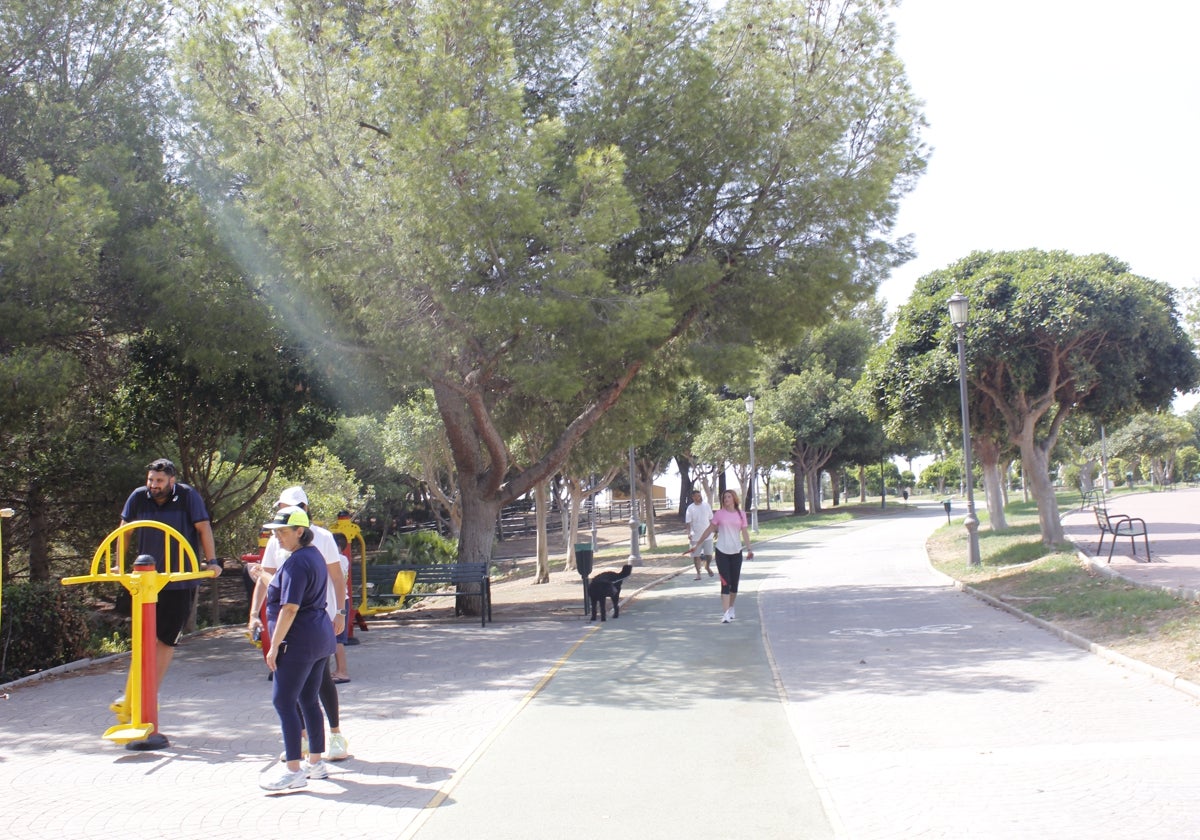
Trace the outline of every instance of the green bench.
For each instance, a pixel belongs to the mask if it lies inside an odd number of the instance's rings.
[[[359,609],[367,615],[396,610],[403,606],[406,598],[422,598],[433,597],[480,598],[481,627],[492,621],[490,582],[487,564],[480,562],[459,563],[403,564],[365,564],[364,580],[359,583],[366,609]],[[463,602],[455,601],[455,616],[463,615],[465,611]],[[460,586],[471,587],[464,591],[459,591]]]

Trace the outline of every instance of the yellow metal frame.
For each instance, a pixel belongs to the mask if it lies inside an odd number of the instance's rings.
[[[359,601],[355,608],[358,613],[365,617],[384,612],[391,612],[399,607],[389,606],[384,607],[369,605],[367,596],[368,590],[366,577],[367,557],[366,545],[360,527],[349,518],[340,518],[327,529],[334,533],[340,533],[344,535],[349,543],[355,544],[358,548],[359,559],[358,564],[361,570],[359,578]]]
[[[400,598],[393,604],[381,605],[368,603],[367,570],[368,563],[365,543],[358,525],[349,519],[339,519],[328,529],[334,533],[342,533],[349,542],[356,542],[359,548],[359,566],[361,571],[359,578],[359,600],[355,610],[363,617],[393,612],[402,608],[404,599]],[[400,591],[403,587],[403,581],[395,581],[391,594],[406,595],[413,588],[410,581],[406,590]]]
[[[127,682],[125,697],[129,705],[130,721],[112,726],[103,733],[104,738],[121,744],[148,738],[157,729],[157,699],[155,686],[153,700],[155,709],[144,708],[142,679],[146,656],[156,656],[156,650],[145,651],[142,641],[143,629],[142,608],[146,603],[157,603],[159,591],[171,582],[215,577],[215,572],[201,569],[193,548],[183,535],[169,525],[151,520],[139,520],[122,525],[108,535],[94,554],[89,574],[62,578],[62,585],[118,582],[130,592],[133,600],[132,619],[132,659]],[[131,559],[126,571],[129,549],[129,534],[140,529],[160,530],[165,534],[166,572],[135,570]]]

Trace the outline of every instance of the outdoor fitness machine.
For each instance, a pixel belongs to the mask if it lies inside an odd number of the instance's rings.
[[[346,577],[347,594],[349,603],[346,625],[348,629],[347,645],[358,644],[358,640],[354,639],[354,628],[357,623],[361,629],[367,629],[365,622],[360,616],[355,604],[353,589],[353,582],[355,565],[354,552],[357,547],[360,557],[360,564],[365,567],[367,556],[366,544],[359,526],[353,522],[348,512],[338,512],[336,522],[327,529],[335,535],[340,534],[346,539],[347,545],[345,555],[349,561],[349,571]]]
[[[165,524],[153,521],[134,521],[121,526],[109,534],[94,555],[89,575],[62,578],[63,585],[91,583],[118,582],[132,595],[132,656],[125,696],[129,706],[129,721],[116,724],[103,733],[104,738],[124,745],[131,750],[155,750],[168,746],[168,741],[158,730],[156,623],[158,594],[169,582],[216,577],[213,571],[201,571],[193,548],[177,530]],[[147,528],[164,532],[166,573],[158,572],[152,555],[140,555],[127,567],[129,536],[133,531]]]

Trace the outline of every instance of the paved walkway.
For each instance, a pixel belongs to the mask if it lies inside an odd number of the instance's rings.
[[[302,791],[266,797],[256,781],[278,754],[280,738],[259,653],[234,629],[185,641],[163,689],[161,723],[173,745],[160,753],[131,753],[98,737],[111,722],[106,703],[122,688],[124,663],[110,663],[13,688],[0,706],[1,831],[12,838],[107,837],[240,838],[306,837],[503,838],[862,838],[1174,838],[1200,835],[1199,707],[1191,697],[1062,642],[1056,636],[960,593],[927,565],[923,540],[944,519],[940,505],[911,506],[888,516],[763,543],[746,569],[735,623],[722,626],[716,586],[673,565],[640,569],[632,586],[659,579],[628,604],[617,622],[586,623],[578,577],[536,587],[524,581],[497,587],[496,623],[485,630],[469,620],[377,621],[350,653],[353,682],[341,687],[343,725],[354,755]],[[1153,565],[1169,566],[1162,546]]]
[[[1118,540],[1111,561],[1107,561],[1110,542],[1106,539],[1102,552],[1097,556],[1098,529],[1091,509],[1070,512],[1063,518],[1064,530],[1082,551],[1121,575],[1142,585],[1155,586],[1183,594],[1193,600],[1200,599],[1200,487],[1161,492],[1112,496],[1107,506],[1110,513],[1144,518],[1149,533],[1150,562],[1146,562],[1144,541],[1139,537],[1136,542],[1137,558],[1133,555],[1128,537]]]

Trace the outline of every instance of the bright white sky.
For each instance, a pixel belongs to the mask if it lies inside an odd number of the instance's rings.
[[[927,143],[934,148],[925,174],[902,203],[897,232],[915,234],[916,259],[897,270],[879,291],[892,310],[907,300],[917,278],[977,250],[1060,249],[1079,254],[1106,252],[1128,263],[1136,273],[1183,288],[1200,281],[1200,52],[1194,43],[1200,28],[1200,1],[1184,0],[904,0],[893,16],[898,31],[898,47],[915,94],[926,102]]]

